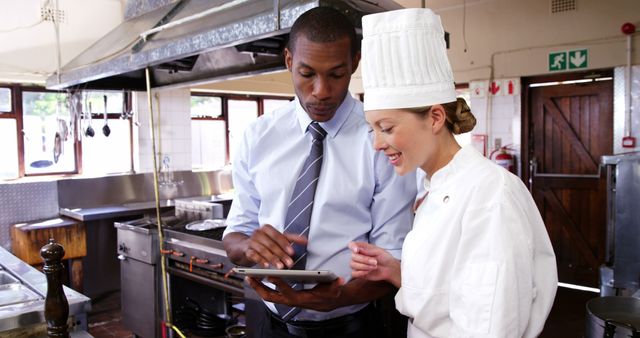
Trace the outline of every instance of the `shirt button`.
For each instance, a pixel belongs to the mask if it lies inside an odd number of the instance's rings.
[[[449,199],[450,199],[449,196],[445,196],[443,199],[444,204],[445,203],[448,203]]]

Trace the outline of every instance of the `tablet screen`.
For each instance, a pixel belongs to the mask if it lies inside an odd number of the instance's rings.
[[[236,273],[256,278],[277,277],[285,280],[292,281],[314,283],[330,282],[338,278],[333,272],[326,270],[297,270],[275,269],[265,269],[243,268],[237,267],[232,269]]]

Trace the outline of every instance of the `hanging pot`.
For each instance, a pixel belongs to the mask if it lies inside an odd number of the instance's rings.
[[[587,312],[586,331],[585,338],[640,338],[640,299],[632,297],[612,296],[608,297],[599,297],[588,301],[586,306]]]

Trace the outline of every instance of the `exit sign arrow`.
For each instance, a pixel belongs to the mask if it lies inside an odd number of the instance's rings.
[[[569,51],[569,68],[571,69],[586,68],[588,63],[587,60],[587,52],[586,48],[581,50],[577,50]]]

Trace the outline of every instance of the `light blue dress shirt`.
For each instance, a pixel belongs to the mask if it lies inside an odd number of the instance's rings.
[[[411,207],[416,195],[416,174],[396,175],[385,154],[374,150],[369,127],[364,118],[362,103],[347,95],[331,120],[319,124],[328,132],[324,142],[324,154],[322,167],[315,196],[307,248],[307,269],[330,270],[349,281],[351,277],[350,263],[351,253],[347,246],[350,241],[363,241],[372,243],[387,250],[399,260],[404,239],[411,227],[413,219]],[[263,115],[248,127],[238,148],[232,171],[235,195],[227,220],[225,235],[231,232],[240,232],[250,236],[254,230],[265,224],[269,224],[282,232],[287,209],[298,175],[311,147],[312,137],[306,130],[311,121],[297,99],[271,113]],[[325,312],[302,310],[294,320],[323,320],[348,314],[363,308],[366,304],[359,304]],[[266,303],[274,311],[272,304]]]

